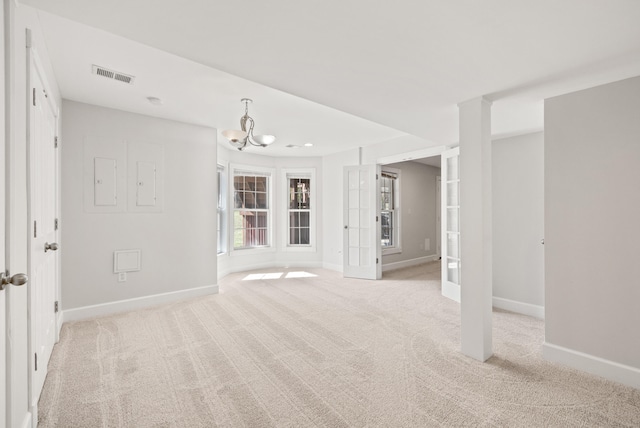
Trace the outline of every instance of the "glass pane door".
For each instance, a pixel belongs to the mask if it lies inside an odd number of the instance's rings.
[[[461,278],[460,271],[460,227],[459,218],[460,210],[459,147],[447,151],[442,154],[442,207],[442,277],[442,291],[443,295],[459,302]]]

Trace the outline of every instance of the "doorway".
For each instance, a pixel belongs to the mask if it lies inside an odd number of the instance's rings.
[[[382,248],[383,271],[396,269],[439,260],[440,226],[439,199],[440,155],[424,157],[418,157],[398,162],[382,163],[381,168],[382,183],[380,197],[381,201],[382,237],[380,244]]]

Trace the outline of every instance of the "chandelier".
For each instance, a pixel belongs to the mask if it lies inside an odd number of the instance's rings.
[[[252,100],[248,98],[242,98],[241,100],[245,105],[245,114],[240,118],[241,130],[226,130],[222,132],[223,136],[228,139],[231,145],[241,151],[245,149],[248,143],[254,146],[265,147],[271,144],[275,141],[275,136],[271,135],[253,135],[254,121],[248,114],[248,104],[252,102]]]

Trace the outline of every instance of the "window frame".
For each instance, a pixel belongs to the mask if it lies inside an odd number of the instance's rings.
[[[228,178],[227,174],[228,168],[225,164],[217,163],[217,189],[218,193],[217,208],[217,255],[220,256],[228,253],[228,245],[229,239],[228,226],[229,222],[228,209]]]
[[[280,223],[283,232],[281,233],[282,245],[282,250],[289,252],[316,252],[316,220],[318,209],[317,203],[318,199],[316,196],[317,191],[316,172],[315,168],[284,168],[280,170],[281,180],[282,202],[280,205],[283,210],[283,218]],[[289,180],[297,178],[306,179],[310,180],[309,190],[310,194],[309,203],[309,244],[289,244],[290,232],[290,219],[289,192]]]
[[[227,217],[229,221],[228,233],[229,241],[228,249],[231,256],[238,255],[246,255],[256,253],[271,252],[275,251],[276,247],[274,240],[274,219],[275,215],[274,204],[274,182],[276,175],[275,169],[266,167],[242,164],[235,164],[231,163],[229,169],[229,186],[228,199],[229,213]],[[234,221],[236,209],[235,206],[235,177],[242,174],[237,174],[240,173],[254,173],[258,176],[267,176],[267,209],[249,209],[253,211],[263,211],[267,213],[267,239],[268,245],[251,247],[242,247],[236,248],[234,243],[235,229]]]
[[[380,228],[382,228],[382,213],[388,211],[392,213],[392,235],[395,239],[393,245],[389,246],[382,246],[382,241],[380,241],[382,255],[398,254],[402,252],[401,225],[401,170],[397,168],[387,167],[383,165],[381,168],[381,177],[386,172],[395,176],[394,181],[393,198],[394,206],[393,210],[386,210],[382,209],[382,203],[380,206],[380,213],[381,219],[380,224]],[[382,196],[382,183],[380,186],[380,199]]]

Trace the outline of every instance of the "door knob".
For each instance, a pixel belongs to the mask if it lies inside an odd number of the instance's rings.
[[[58,245],[57,243],[53,243],[49,244],[50,243],[45,243],[44,248],[45,252],[47,252],[49,250],[55,251],[58,249]]]
[[[8,276],[8,272],[2,272],[0,275],[0,291],[5,289],[6,285],[11,284],[16,286],[20,286],[25,284],[28,280],[28,276],[22,273],[16,274],[10,277]]]

